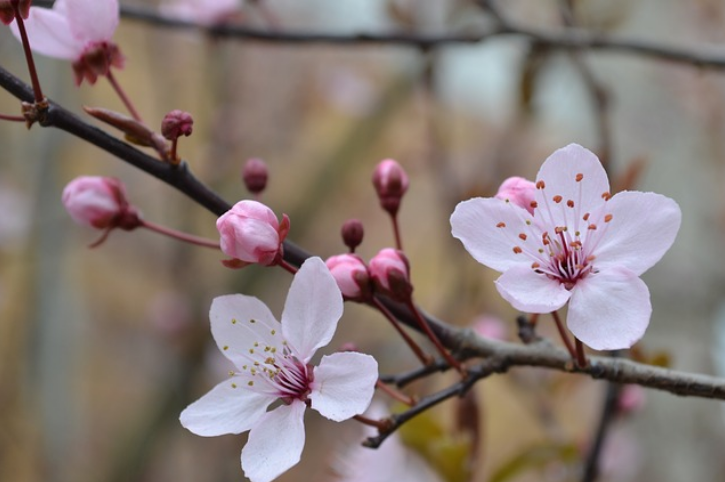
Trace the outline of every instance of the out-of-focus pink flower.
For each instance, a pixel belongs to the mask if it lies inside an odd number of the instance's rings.
[[[242,468],[251,482],[269,482],[299,462],[305,441],[304,412],[310,407],[329,419],[340,422],[364,412],[370,404],[378,377],[378,365],[373,357],[361,353],[345,352],[324,356],[316,367],[310,363],[317,350],[331,341],[343,311],[343,299],[334,279],[320,258],[309,258],[300,268],[291,285],[280,323],[275,319],[268,307],[255,297],[240,295],[228,295],[215,298],[210,311],[212,335],[220,350],[235,366],[230,378],[220,383],[204,396],[186,408],[180,415],[182,425],[197,435],[212,436],[250,432],[241,456]],[[272,403],[279,404],[268,410]]]
[[[535,191],[536,193],[535,183],[524,178],[518,177],[510,177],[501,184],[497,193],[494,197],[514,204],[527,210],[530,214],[534,214]]]
[[[32,7],[25,24],[32,50],[41,54],[71,61],[75,74],[76,84],[80,85],[84,79],[93,85],[99,76],[107,75],[111,67],[123,68],[124,58],[117,46],[111,39],[119,22],[119,9],[118,0],[56,0],[52,9]],[[16,38],[20,38],[17,24],[10,26]]]
[[[267,266],[275,264],[282,255],[282,243],[289,232],[289,218],[284,214],[281,224],[272,210],[265,205],[256,201],[245,200],[239,202],[217,220],[216,226],[220,234],[221,249],[225,254],[245,263],[256,263]],[[236,267],[234,262],[224,263],[230,267]]]
[[[159,8],[160,12],[167,17],[194,23],[204,26],[210,26],[221,23],[240,12],[239,0],[166,0]]]
[[[442,482],[443,480],[417,453],[403,444],[397,432],[387,438],[383,444],[377,449],[373,450],[362,446],[358,443],[350,447],[335,460],[332,468],[335,474],[331,481],[338,482]],[[374,419],[381,419],[389,415],[382,403],[374,401],[365,416]],[[376,429],[365,426],[365,436],[373,436],[377,434]]]
[[[369,264],[369,271],[376,289],[401,301],[408,300],[412,292],[412,286],[410,282],[409,269],[409,262],[405,256],[401,251],[391,248],[383,248],[376,256],[372,258]]]
[[[117,227],[128,230],[138,227],[140,221],[138,211],[127,202],[124,185],[118,180],[113,178],[94,176],[83,176],[75,179],[66,186],[62,195],[62,202],[74,221],[80,224],[99,229],[109,229]]]
[[[681,210],[675,201],[659,194],[625,191],[611,196],[606,172],[595,155],[579,145],[572,144],[553,153],[543,164],[537,176],[534,215],[517,205],[494,198],[478,198],[459,203],[451,217],[452,233],[477,261],[502,273],[495,283],[499,293],[517,309],[529,313],[547,313],[557,310],[568,303],[567,326],[578,339],[594,349],[609,350],[629,348],[642,337],[649,323],[652,310],[648,288],[639,276],[659,261],[675,240],[681,221]]]
[[[377,164],[373,174],[372,181],[377,193],[382,207],[393,216],[397,213],[403,196],[409,187],[409,179],[407,174],[397,161],[390,159],[386,159]]]
[[[344,296],[352,300],[361,300],[366,298],[371,294],[370,279],[367,267],[362,259],[356,255],[352,254],[343,254],[327,258],[326,264],[336,281],[339,288]]]
[[[620,413],[624,415],[628,415],[636,412],[642,409],[646,403],[646,392],[641,386],[633,384],[626,384],[621,389],[617,403],[617,407]]]
[[[15,17],[15,11],[11,0],[0,0],[0,20],[3,24],[8,25],[12,23]],[[18,6],[21,17],[24,19],[28,19],[31,4],[31,0],[20,0]]]
[[[508,337],[508,332],[505,323],[498,317],[487,315],[482,315],[475,319],[472,324],[471,327],[478,335],[482,337],[500,341],[505,341]]]

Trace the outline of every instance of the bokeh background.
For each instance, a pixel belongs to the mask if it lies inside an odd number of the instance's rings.
[[[411,187],[400,212],[405,250],[411,261],[416,299],[427,311],[458,326],[470,326],[483,316],[499,319],[508,337],[514,339],[516,313],[497,295],[492,283],[497,274],[476,263],[450,235],[448,218],[457,202],[475,195],[491,195],[510,174],[534,178],[539,165],[555,149],[574,141],[608,156],[612,182],[673,197],[682,207],[683,223],[677,241],[663,261],[643,276],[651,289],[654,311],[651,326],[637,350],[646,361],[666,362],[680,370],[725,375],[725,273],[722,253],[725,222],[725,74],[721,71],[624,52],[568,52],[538,47],[518,36],[495,37],[472,45],[450,45],[425,53],[413,47],[271,44],[245,40],[214,40],[197,31],[163,28],[125,19],[114,37],[127,57],[126,68],[115,74],[150,125],[157,126],[165,113],[178,107],[195,115],[194,134],[180,141],[181,153],[197,175],[232,203],[248,196],[239,177],[247,157],[266,159],[272,177],[262,200],[292,219],[290,239],[323,258],[344,251],[338,227],[353,216],[365,222],[366,238],[359,251],[366,259],[393,242],[389,220],[380,209],[370,182],[373,166],[383,158],[396,158],[411,175]],[[222,267],[218,252],[186,246],[149,232],[115,232],[99,249],[86,248],[99,234],[74,225],[59,203],[63,186],[77,175],[112,175],[126,182],[130,199],[149,220],[213,238],[215,217],[181,194],[94,147],[55,130],[2,123],[0,133],[0,480],[9,482],[244,481],[238,459],[244,435],[202,439],[180,427],[178,413],[226,375],[228,369],[209,336],[207,311],[214,296],[235,292],[258,295],[279,315],[291,277],[281,270],[252,267],[236,272]],[[577,465],[596,425],[605,388],[602,382],[532,369],[518,369],[477,384],[479,442],[472,481],[577,481]],[[725,431],[722,403],[647,391],[641,408],[615,422],[601,480],[677,482],[722,480]],[[465,0],[264,0],[263,8],[240,1],[241,21],[255,28],[338,33],[379,32],[437,33],[477,31],[492,25],[484,11]],[[589,30],[725,55],[725,4],[717,0],[572,0],[574,23]],[[283,482],[333,480],[332,469],[360,437],[353,421],[340,426],[311,413],[307,415],[308,439],[302,463],[278,479]],[[365,307],[349,305],[331,349],[349,340],[378,358],[383,374],[415,368],[415,360],[381,317]],[[47,95],[80,115],[83,104],[124,111],[107,82],[75,88],[68,63],[37,56],[42,83]],[[510,0],[501,7],[523,24],[560,31],[564,1]],[[5,27],[0,30],[0,63],[27,81],[21,48]],[[451,401],[435,409],[436,418],[453,434],[458,403]],[[412,386],[411,393],[427,393],[456,379],[442,375]],[[17,113],[18,102],[7,93],[0,94],[0,112]],[[592,85],[606,94],[604,110],[592,95]],[[130,1],[121,4],[154,7],[156,2]],[[555,339],[547,316],[541,329]]]

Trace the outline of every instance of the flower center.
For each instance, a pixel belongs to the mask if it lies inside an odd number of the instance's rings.
[[[608,227],[613,216],[605,211],[606,202],[611,196],[609,192],[602,193],[602,205],[591,212],[581,212],[583,174],[577,173],[573,180],[576,184],[574,199],[567,199],[560,194],[547,191],[545,181],[538,180],[535,188],[542,193],[538,198],[542,203],[532,202],[533,216],[522,209],[514,210],[523,221],[526,228],[524,232],[515,233],[500,221],[497,226],[513,243],[513,253],[529,258],[532,262],[530,267],[537,273],[558,281],[568,290],[572,289],[579,280],[597,272],[594,263],[596,257],[594,253]],[[513,206],[507,198],[506,202]]]

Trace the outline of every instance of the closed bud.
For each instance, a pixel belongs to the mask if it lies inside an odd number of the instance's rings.
[[[233,260],[224,264],[230,267],[242,267],[246,263],[256,263],[267,266],[276,264],[282,256],[282,244],[289,231],[289,218],[284,214],[281,224],[272,210],[265,205],[256,201],[245,200],[239,202],[217,220],[216,226],[220,234],[220,241],[221,249],[226,255],[231,256]]]
[[[352,300],[361,301],[369,298],[371,294],[370,278],[367,267],[361,258],[353,254],[343,254],[328,258],[325,263],[333,276],[340,290],[345,297]]]
[[[531,214],[533,214],[535,203],[535,194],[536,190],[535,183],[524,178],[518,177],[510,177],[501,184],[495,198],[510,202],[520,207],[525,209]]]
[[[66,186],[62,195],[62,202],[71,216],[77,223],[99,229],[109,229],[117,227],[127,230],[133,229],[141,225],[137,210],[127,202],[124,185],[118,180],[113,178],[93,176],[83,176],[75,179]]]
[[[3,24],[8,25],[15,19],[15,8],[14,4],[16,4],[22,18],[27,20],[31,4],[31,0],[0,0],[0,20]]]
[[[193,126],[193,117],[187,112],[179,110],[173,110],[165,115],[161,125],[161,132],[164,138],[168,140],[175,140],[182,136],[187,137],[192,134]]]
[[[341,232],[344,244],[349,248],[352,254],[361,243],[364,235],[364,230],[362,222],[357,219],[350,219],[343,224]]]
[[[391,159],[387,159],[380,162],[376,167],[373,174],[372,180],[380,201],[382,207],[393,216],[397,214],[402,198],[409,186],[409,179],[404,169],[399,165],[397,161]]]
[[[396,300],[404,302],[410,300],[413,288],[410,282],[409,269],[409,262],[405,256],[401,251],[390,248],[385,248],[372,258],[369,264],[369,271],[373,281],[375,289],[382,293],[387,295]]]
[[[266,163],[262,159],[256,158],[249,158],[246,162],[243,168],[242,175],[243,182],[250,193],[257,195],[261,193],[266,187],[268,179],[268,168]]]

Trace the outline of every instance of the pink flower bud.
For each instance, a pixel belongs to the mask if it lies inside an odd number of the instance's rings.
[[[376,256],[372,258],[369,264],[369,271],[376,289],[390,296],[394,299],[401,301],[409,301],[413,289],[410,282],[409,273],[409,262],[405,256],[401,251],[390,248],[384,248]]]
[[[646,405],[646,392],[641,386],[632,384],[627,384],[621,387],[617,403],[617,407],[621,415],[628,415],[639,411]]]
[[[351,253],[361,244],[364,234],[364,230],[362,222],[356,219],[350,219],[343,224],[341,232],[344,244],[349,248]]]
[[[325,263],[335,279],[340,290],[345,297],[354,300],[364,300],[371,294],[370,279],[367,267],[361,258],[353,254],[343,254],[328,258]]]
[[[188,112],[182,111],[177,109],[172,111],[165,115],[161,125],[161,132],[164,138],[168,140],[175,140],[182,135],[187,137],[192,134],[193,118]]]
[[[510,177],[502,183],[495,197],[495,198],[509,201],[514,204],[525,209],[530,213],[533,214],[535,204],[534,199],[536,190],[535,183],[524,178],[518,177]]]
[[[222,251],[236,260],[248,263],[256,263],[267,266],[275,264],[282,255],[282,244],[289,230],[289,218],[284,214],[281,224],[272,210],[263,204],[256,201],[245,200],[237,203],[226,213],[218,219],[216,225],[221,237],[220,242]],[[235,263],[224,263],[231,267]]]
[[[15,10],[13,6],[13,0],[0,0],[0,20],[3,24],[8,25],[15,19]],[[22,18],[26,19],[28,18],[31,4],[31,0],[19,0],[18,5],[18,9]]]
[[[266,187],[268,179],[268,169],[266,164],[262,159],[256,158],[250,158],[245,163],[242,174],[242,179],[249,192],[256,195],[260,194]]]
[[[406,173],[400,165],[395,160],[387,159],[380,162],[376,167],[373,174],[372,180],[380,201],[382,207],[393,216],[397,213],[403,196],[407,190],[409,185],[409,179]]]
[[[132,229],[138,226],[140,222],[137,210],[127,203],[124,185],[118,180],[113,178],[93,176],[83,176],[75,179],[66,186],[62,195],[62,201],[66,209],[74,220],[78,223],[100,229],[105,229],[117,227],[128,230]]]

